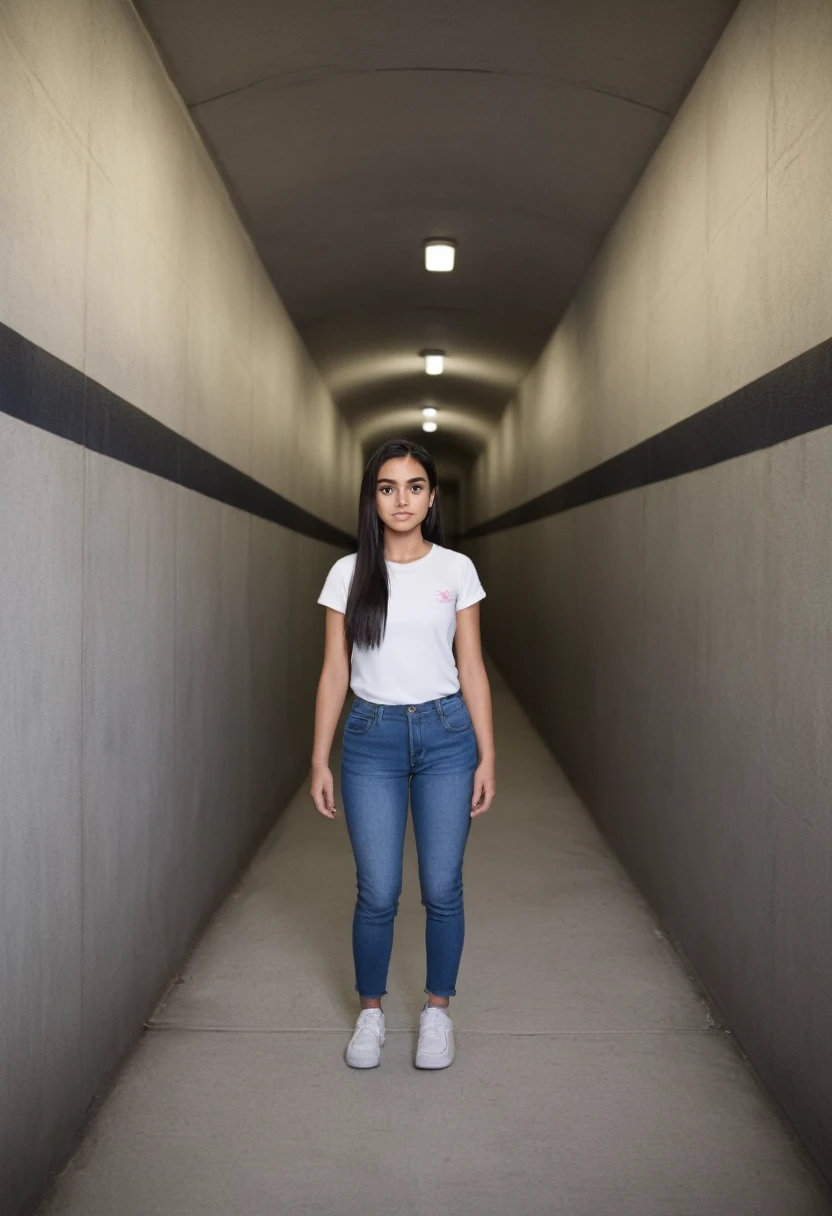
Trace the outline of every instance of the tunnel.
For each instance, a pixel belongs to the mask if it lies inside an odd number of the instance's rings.
[[[832,559],[832,4],[818,0],[156,0],[0,0],[0,876],[0,1209],[9,1216],[377,1216],[556,1216],[796,1216],[832,1212]],[[497,799],[472,828],[465,865],[466,943],[455,1010],[459,1059],[436,1076],[414,1071],[409,1054],[421,985],[423,917],[410,834],[395,941],[384,1065],[360,1076],[341,1055],[353,1014],[348,935],[355,875],[343,820],[325,822],[309,801],[310,751],[325,624],[316,598],[333,563],[356,548],[359,483],[370,455],[390,438],[422,443],[435,459],[448,546],[470,558],[483,584],[482,640],[494,705]]]

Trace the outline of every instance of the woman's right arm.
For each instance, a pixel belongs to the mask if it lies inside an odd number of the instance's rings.
[[[329,764],[330,751],[338,721],[349,686],[349,659],[346,640],[344,613],[326,607],[326,633],[324,658],[317,691],[312,764],[311,794],[318,812],[329,818],[335,818],[334,783]]]

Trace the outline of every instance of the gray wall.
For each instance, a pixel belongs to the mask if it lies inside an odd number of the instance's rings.
[[[18,1212],[62,1157],[94,1094],[100,1092],[228,885],[308,769],[322,621],[313,606],[327,568],[344,551],[258,518],[0,413],[0,1067],[0,1210]],[[278,301],[187,115],[132,8],[121,0],[0,0],[0,321],[191,440],[336,526],[352,532],[361,456]]]
[[[476,539],[468,546],[489,591],[485,641],[665,924],[682,945],[760,1072],[784,1103],[820,1164],[832,1173],[832,898],[831,748],[832,536],[832,434],[828,427],[761,451]],[[832,72],[832,7],[824,0],[744,0],[539,362],[521,388],[474,472],[471,518],[481,522],[585,471],[734,391],[832,336]],[[789,410],[790,402],[761,399],[759,408]]]

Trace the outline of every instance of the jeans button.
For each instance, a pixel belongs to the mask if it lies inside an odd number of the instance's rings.
[[[415,712],[415,706],[409,706],[408,708],[408,712]]]

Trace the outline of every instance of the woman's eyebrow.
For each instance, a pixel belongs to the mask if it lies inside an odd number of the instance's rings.
[[[407,479],[407,484],[426,481],[426,478],[422,476],[419,476]],[[384,478],[378,478],[378,484],[385,483],[393,484],[393,485],[397,484],[394,479]]]

